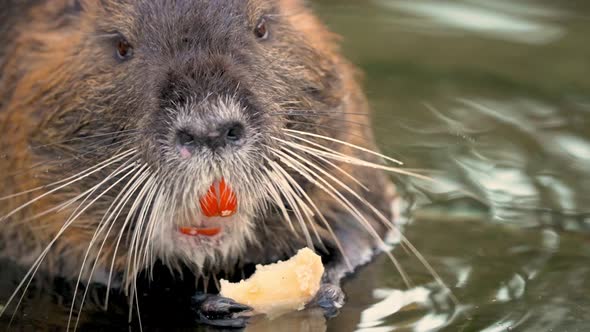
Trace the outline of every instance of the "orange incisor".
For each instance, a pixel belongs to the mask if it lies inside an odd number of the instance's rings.
[[[209,189],[207,194],[200,199],[200,204],[203,214],[208,217],[228,217],[236,213],[237,209],[237,198],[235,194],[222,178],[221,180],[212,184]]]

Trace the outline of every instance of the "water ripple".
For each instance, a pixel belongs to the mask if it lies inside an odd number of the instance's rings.
[[[504,2],[499,2],[489,6],[489,2],[475,1],[461,3],[454,1],[380,0],[376,2],[386,8],[403,12],[407,15],[413,15],[417,18],[413,21],[413,26],[425,26],[428,22],[433,30],[438,28],[457,29],[467,32],[510,41],[531,44],[547,44],[559,39],[565,34],[564,29],[558,25],[535,19],[531,16],[553,17],[557,16],[557,11],[530,3],[526,6],[527,10],[523,10],[523,5],[517,6]]]

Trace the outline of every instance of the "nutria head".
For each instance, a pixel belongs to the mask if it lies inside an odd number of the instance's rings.
[[[332,36],[316,20],[300,0],[159,1],[145,0],[63,0],[34,6],[13,29],[5,54],[1,83],[8,102],[2,104],[0,123],[10,136],[1,143],[7,157],[0,164],[1,171],[23,171],[5,182],[5,195],[27,192],[4,200],[12,226],[3,227],[4,238],[27,237],[27,250],[39,253],[49,246],[57,253],[51,257],[68,257],[68,264],[59,264],[59,273],[76,275],[85,256],[109,266],[112,256],[117,269],[131,277],[158,258],[173,268],[183,263],[198,271],[204,267],[234,265],[247,243],[259,241],[257,234],[265,215],[272,212],[287,218],[292,208],[293,224],[310,222],[318,212],[305,195],[311,177],[322,172],[303,160],[313,158],[286,143],[301,144],[315,139],[297,132],[316,134],[373,147],[366,117],[353,115],[366,112],[364,100],[354,82],[352,71],[335,51]],[[336,151],[311,145],[316,163],[327,169],[348,160],[338,153],[347,153],[349,146],[339,145]],[[214,188],[226,187],[214,205],[233,204],[227,211],[207,213],[207,195]],[[13,257],[25,250],[22,243],[3,250]],[[320,209],[327,198],[319,199],[308,191]],[[295,232],[310,241],[310,231]],[[341,180],[355,189],[354,181]],[[323,223],[317,232],[327,231]],[[287,221],[280,226],[288,232]]]

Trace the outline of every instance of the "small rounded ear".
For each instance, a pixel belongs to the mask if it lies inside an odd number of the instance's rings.
[[[318,18],[313,12],[309,1],[303,0],[278,0],[281,4],[279,7],[284,19],[288,20],[292,26],[296,27],[299,32],[304,36],[313,48],[321,50],[328,56],[336,56],[339,51],[339,46],[340,36],[330,31]]]

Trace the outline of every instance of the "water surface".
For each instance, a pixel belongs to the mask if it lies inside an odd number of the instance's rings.
[[[590,208],[590,46],[586,39],[590,31],[590,3],[582,1],[510,1],[506,0],[424,1],[411,0],[335,1],[324,0],[317,4],[329,26],[344,35],[344,52],[366,73],[365,86],[375,112],[374,121],[378,139],[383,151],[406,162],[407,167],[424,170],[438,180],[437,184],[405,179],[405,190],[415,199],[405,234],[449,285],[459,304],[453,302],[416,258],[399,247],[393,251],[415,283],[407,289],[388,260],[382,257],[346,283],[349,301],[341,316],[326,325],[329,331],[585,331],[590,329]]]

